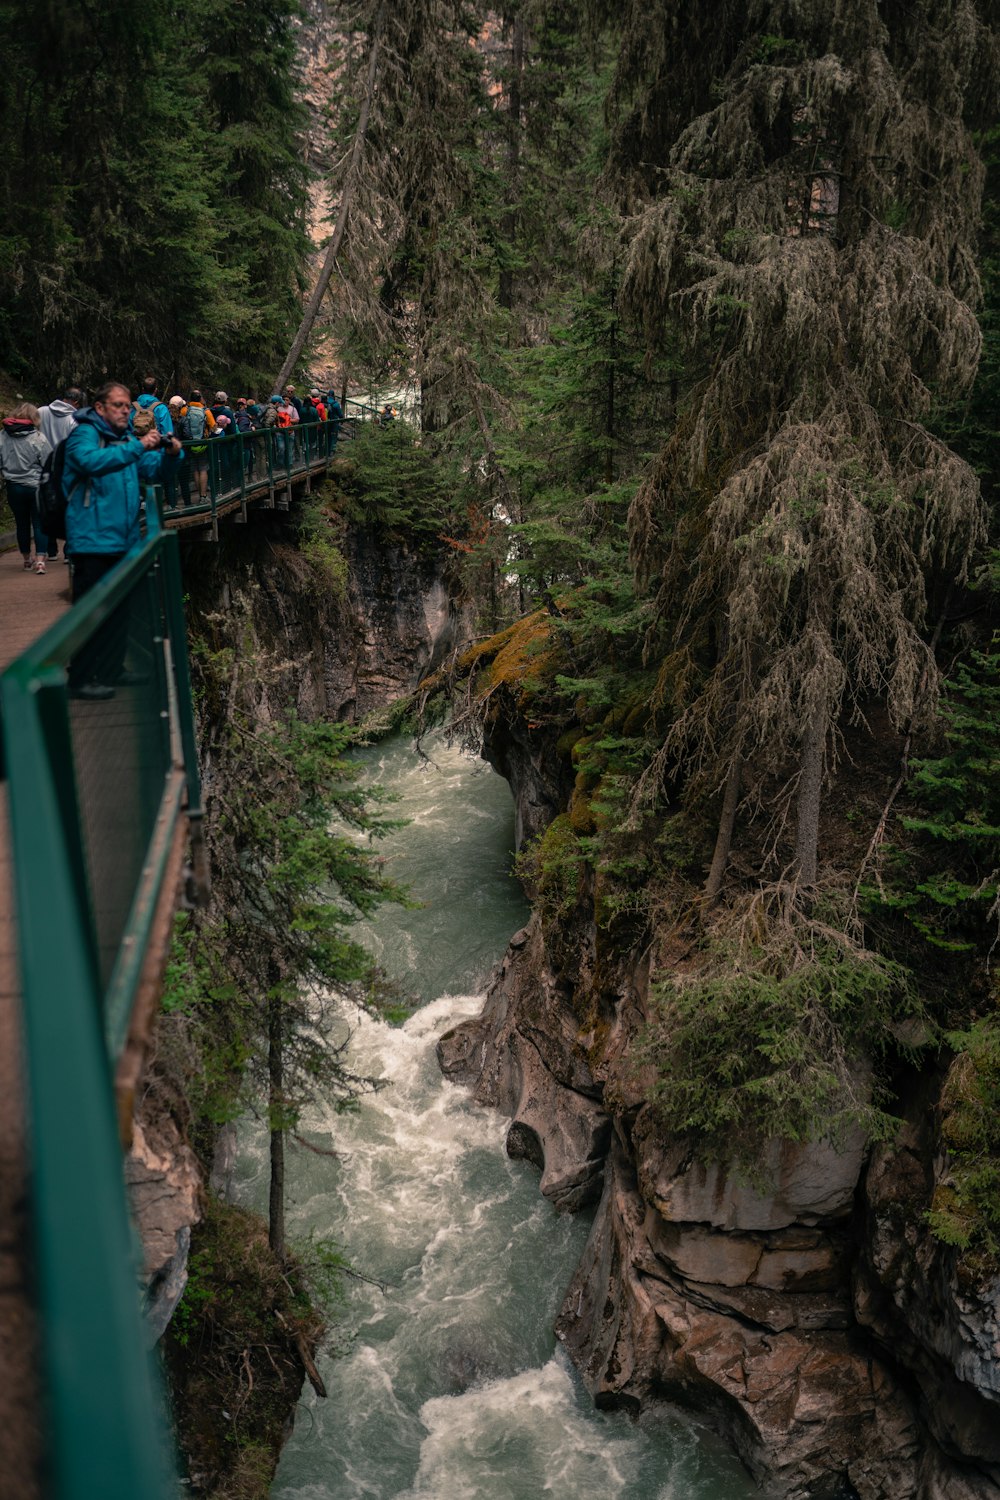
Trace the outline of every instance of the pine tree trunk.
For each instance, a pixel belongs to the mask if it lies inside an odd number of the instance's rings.
[[[513,22],[512,56],[508,116],[507,174],[505,188],[508,204],[503,218],[502,231],[508,247],[512,252],[517,230],[517,202],[519,191],[520,134],[521,130],[521,86],[524,63],[525,29],[523,17],[518,14]],[[508,310],[512,308],[514,297],[514,271],[508,266],[500,272],[498,298],[500,306]]]
[[[617,349],[617,318],[613,318],[611,329],[611,344],[607,375],[605,420],[606,424],[606,446],[604,470],[604,480],[609,486],[613,480],[613,459],[615,428],[615,380]]]
[[[800,885],[808,888],[815,885],[817,874],[819,825],[824,755],[827,733],[827,717],[823,710],[817,709],[802,735],[800,773],[797,800],[797,825],[796,856],[797,876]]]
[[[269,1245],[275,1256],[283,1259],[285,1251],[284,1182],[284,1129],[275,1127],[274,1120],[282,1117],[284,1102],[283,1012],[281,995],[274,987],[268,1001],[268,1045],[270,1136],[269,1233]]]
[[[377,78],[381,27],[385,9],[384,3],[379,8],[375,19],[365,92],[333,235],[326,252],[317,282],[307,304],[297,332],[273,387],[275,391],[282,391],[291,376],[311,332],[332,275],[346,228],[366,135]]]
[[[743,761],[738,758],[731,765],[726,781],[717,837],[711,865],[703,893],[705,903],[710,906],[718,899],[726,867],[729,859],[742,786]]]

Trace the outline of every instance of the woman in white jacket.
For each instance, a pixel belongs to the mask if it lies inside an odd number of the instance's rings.
[[[0,425],[0,474],[5,482],[8,501],[14,516],[18,546],[22,555],[24,569],[41,575],[46,573],[46,553],[50,560],[58,556],[56,539],[49,540],[42,528],[38,506],[38,489],[44,462],[51,450],[49,442],[40,431],[40,417],[38,408],[30,403],[20,403]],[[35,556],[31,556],[31,535],[34,530]]]

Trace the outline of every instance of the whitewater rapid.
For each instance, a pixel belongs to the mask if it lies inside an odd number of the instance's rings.
[[[335,1241],[367,1281],[347,1281],[345,1301],[318,1362],[329,1394],[321,1400],[306,1385],[271,1493],[277,1500],[534,1500],[543,1495],[562,1500],[739,1500],[757,1493],[736,1462],[691,1420],[658,1412],[633,1421],[623,1413],[598,1413],[551,1333],[554,1319],[589,1229],[585,1216],[559,1216],[539,1194],[537,1171],[504,1153],[507,1121],[440,1077],[434,1049],[441,1032],[482,1008],[484,976],[527,913],[520,890],[510,876],[512,813],[509,791],[486,767],[435,741],[429,764],[400,741],[371,753],[371,776],[401,797],[393,813],[411,821],[386,843],[390,875],[408,882],[424,905],[417,911],[383,908],[366,935],[388,968],[426,1001],[402,1026],[352,1014],[351,1066],[386,1083],[350,1114],[317,1105],[302,1120],[302,1135],[339,1158],[292,1149],[288,1233],[300,1243],[313,1236]],[[236,1180],[239,1200],[260,1208],[266,1203],[267,1151],[263,1132],[244,1130]]]

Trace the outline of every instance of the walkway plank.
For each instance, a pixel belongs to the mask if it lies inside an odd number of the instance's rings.
[[[8,823],[7,786],[0,782],[0,1472],[5,1493],[23,1500],[37,1500],[41,1493],[42,1439],[35,1320],[30,1291],[32,1279],[27,1217],[24,1107],[20,1045],[20,995]],[[60,562],[51,563],[45,577],[24,571],[17,550],[0,555],[0,671],[37,638],[69,605],[69,570]]]

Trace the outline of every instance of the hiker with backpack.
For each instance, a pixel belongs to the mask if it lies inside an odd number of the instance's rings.
[[[92,406],[79,412],[76,426],[63,445],[62,487],[66,497],[66,530],[73,561],[73,603],[77,602],[102,580],[140,541],[140,480],[167,485],[172,479],[181,447],[176,438],[152,429],[139,438],[130,429],[132,410],[130,390],[119,382],[107,382],[95,394]],[[114,696],[116,687],[138,686],[142,674],[127,672],[124,666],[128,635],[128,605],[122,604],[113,612],[89,645],[69,665],[70,690],[74,697],[89,701],[104,701]]]
[[[307,462],[311,460],[315,452],[319,436],[318,431],[314,431],[320,421],[319,411],[311,394],[305,397],[301,405],[300,420],[302,425],[300,429],[303,450]]]
[[[17,540],[24,569],[43,576],[46,572],[46,556],[54,561],[59,556],[55,539],[48,536],[41,523],[38,501],[38,491],[45,461],[51,452],[50,444],[40,430],[40,410],[31,403],[24,402],[16,406],[0,426],[0,474],[5,482],[8,502],[14,516]],[[31,553],[31,532],[34,531],[35,553]]]
[[[242,466],[248,478],[252,475],[254,466],[254,443],[252,437],[254,425],[249,409],[249,399],[244,396],[237,399],[233,412],[233,426],[232,430],[240,434],[240,447],[242,451]]]
[[[76,424],[76,413],[85,403],[84,391],[75,386],[71,386],[65,389],[62,398],[57,399],[39,409],[40,429],[54,451]]]
[[[136,436],[142,436],[154,427],[162,435],[173,435],[173,423],[169,408],[158,396],[158,383],[155,377],[149,376],[143,380],[141,392],[133,404],[132,429]]]
[[[214,415],[205,407],[200,390],[192,390],[187,405],[180,416],[179,432],[182,439],[191,445],[188,451],[199,498],[203,502],[207,499],[209,465],[208,440],[212,435],[216,425]]]
[[[335,392],[331,389],[327,393],[326,405],[328,429],[328,452],[331,456],[336,451],[340,428],[344,415],[342,406]]]

